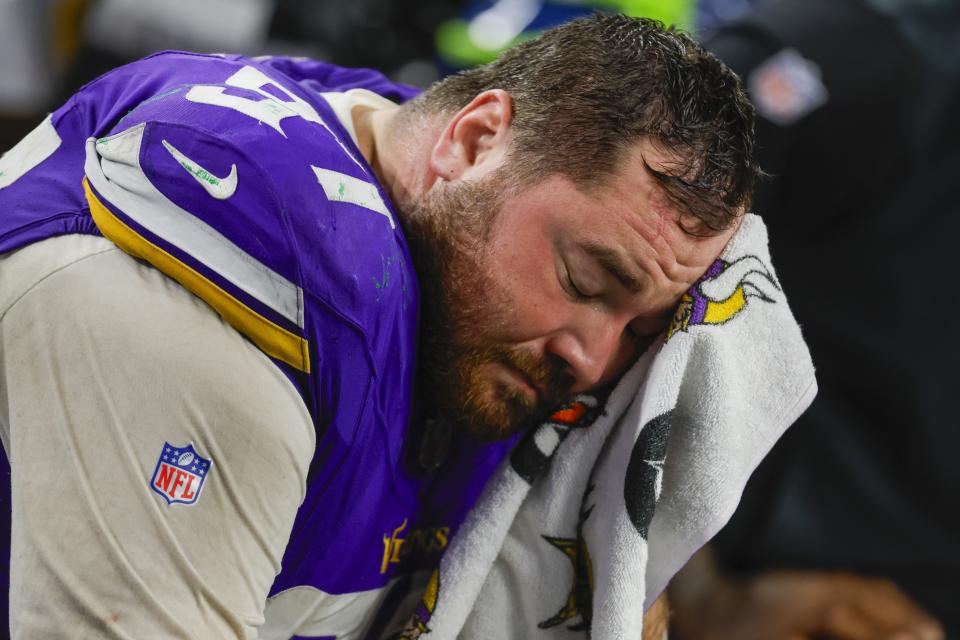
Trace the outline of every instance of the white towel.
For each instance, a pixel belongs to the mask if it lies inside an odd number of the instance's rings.
[[[640,637],[643,614],[692,554],[717,532],[734,511],[749,475],[781,434],[811,402],[817,389],[809,353],[772,269],[764,224],[749,214],[721,257],[683,299],[665,342],[647,352],[609,394],[579,397],[520,442],[493,479],[446,552],[402,638],[489,640],[571,638],[606,640]]]

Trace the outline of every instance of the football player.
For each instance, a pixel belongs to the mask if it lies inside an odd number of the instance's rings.
[[[611,383],[664,330],[681,295],[719,255],[748,204],[757,169],[752,159],[752,112],[737,78],[687,37],[648,20],[598,15],[568,24],[510,50],[493,63],[446,79],[420,95],[373,72],[296,59],[161,53],[113,71],[84,87],[0,161],[0,422],[9,475],[9,601],[12,636],[357,638],[378,628],[414,570],[432,568],[516,434],[541,419],[565,397]]]

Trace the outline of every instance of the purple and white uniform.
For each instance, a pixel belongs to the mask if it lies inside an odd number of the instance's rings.
[[[348,108],[354,101],[407,100],[415,91],[392,83],[377,73],[288,58],[255,59],[167,52],[124,66],[87,85],[0,161],[0,255],[66,234],[103,235],[123,250],[179,282],[270,358],[297,391],[314,425],[316,441],[301,503],[272,589],[259,637],[357,637],[392,587],[413,570],[432,567],[508,446],[455,441],[448,461],[431,475],[406,463],[416,356],[418,283],[395,210],[355,144]],[[158,432],[156,448],[144,453],[141,490],[173,519],[188,509],[200,510],[216,484],[243,487],[239,478],[225,476],[236,460],[218,459],[218,451],[203,450],[204,434],[188,435],[192,442],[171,442]]]

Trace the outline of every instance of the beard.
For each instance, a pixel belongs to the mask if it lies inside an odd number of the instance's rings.
[[[509,184],[502,169],[479,183],[440,183],[411,206],[405,221],[405,230],[417,270],[421,293],[419,393],[428,415],[446,420],[459,430],[485,441],[502,439],[543,422],[565,398],[574,381],[560,359],[541,356],[495,337],[512,328],[516,302],[506,299],[491,276],[492,269],[509,269],[509,265],[489,264],[489,233]],[[525,379],[536,393],[515,384],[517,375]]]

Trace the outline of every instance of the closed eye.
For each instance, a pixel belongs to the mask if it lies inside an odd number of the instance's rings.
[[[561,280],[562,287],[571,299],[578,302],[590,301],[594,296],[587,293],[578,286],[571,274],[568,266],[563,262],[563,273]]]

